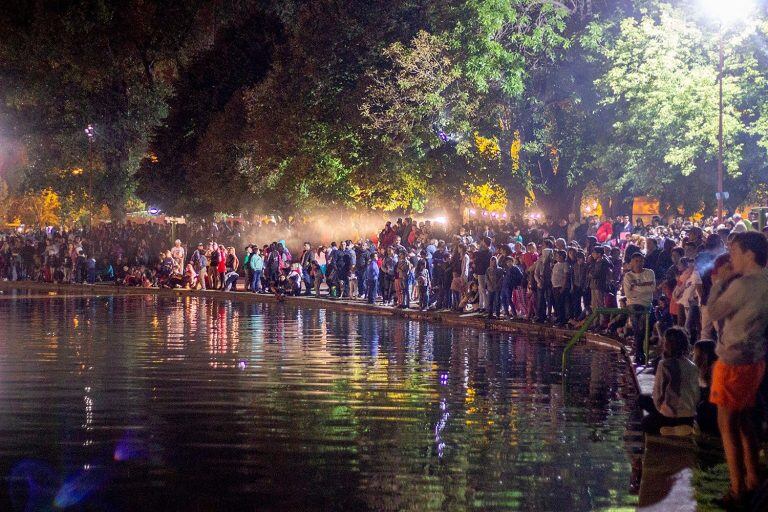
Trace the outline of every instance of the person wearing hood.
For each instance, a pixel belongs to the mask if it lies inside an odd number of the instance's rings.
[[[497,256],[492,256],[485,274],[488,297],[487,319],[497,318],[498,319],[500,315],[500,293],[503,277],[502,269],[499,266]]]
[[[366,287],[366,296],[368,304],[374,304],[377,293],[377,285],[380,271],[378,263],[378,256],[375,252],[371,256],[364,273],[364,279]]]
[[[552,285],[551,281],[552,271],[554,264],[552,255],[553,251],[551,247],[546,247],[542,249],[540,258],[536,262],[534,273],[534,278],[536,283],[537,297],[536,312],[537,310],[536,319],[539,322],[546,322],[548,316],[551,303]]]

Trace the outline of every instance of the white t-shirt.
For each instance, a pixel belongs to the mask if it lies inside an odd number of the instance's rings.
[[[703,284],[699,273],[694,270],[690,275],[683,285],[684,289],[681,297],[679,303],[685,307],[690,307],[690,305],[698,304],[699,300],[699,296],[695,286]]]
[[[623,291],[629,305],[641,305],[648,308],[651,304],[656,286],[654,271],[650,269],[644,268],[641,272],[637,273],[630,271],[625,274],[623,280]]]
[[[184,258],[185,251],[183,247],[179,246],[179,247],[174,246],[171,250],[171,254],[174,260],[183,260]]]

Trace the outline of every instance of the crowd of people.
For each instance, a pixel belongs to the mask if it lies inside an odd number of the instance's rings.
[[[504,319],[577,327],[595,312],[597,320],[591,328],[626,340],[637,365],[647,365],[646,337],[659,347],[655,393],[641,404],[649,413],[642,426],[650,433],[688,431],[696,419],[701,429],[722,435],[733,483],[727,499],[738,503],[759,485],[756,432],[752,415],[765,374],[766,332],[768,325],[768,240],[749,220],[736,215],[719,223],[710,218],[696,223],[677,218],[667,223],[655,216],[649,224],[623,216],[602,220],[593,216],[581,221],[573,215],[557,220],[484,218],[454,226],[408,218],[386,223],[382,230],[365,238],[289,247],[283,239],[260,245],[246,238],[264,236],[236,224],[214,223],[185,226],[171,245],[169,227],[150,224],[104,224],[91,230],[61,231],[54,229],[3,233],[0,243],[0,275],[3,279],[201,289],[323,297],[426,310],[447,310]]]

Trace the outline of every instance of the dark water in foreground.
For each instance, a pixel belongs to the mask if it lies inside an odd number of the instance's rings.
[[[371,315],[271,304],[250,304],[199,298],[50,296],[40,293],[11,297],[7,291],[0,303],[0,510],[218,511],[233,510],[529,510],[568,511],[614,509],[634,502],[627,494],[630,467],[622,439],[628,416],[622,397],[624,374],[618,354],[579,347],[571,357],[572,369],[565,389],[559,372],[562,345],[498,333],[487,333]]]

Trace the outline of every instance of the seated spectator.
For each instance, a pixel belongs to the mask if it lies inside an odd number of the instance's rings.
[[[689,349],[688,334],[682,328],[672,327],[664,333],[663,357],[657,367],[652,397],[640,396],[639,405],[649,413],[641,422],[641,428],[645,433],[682,436],[692,434],[697,405],[699,400],[698,369],[687,357]]]
[[[699,382],[700,398],[696,410],[696,421],[701,431],[708,434],[719,436],[719,430],[717,424],[717,407],[709,401],[713,369],[717,356],[715,352],[715,342],[711,340],[701,340],[695,343],[693,350],[693,360],[699,371]]]

